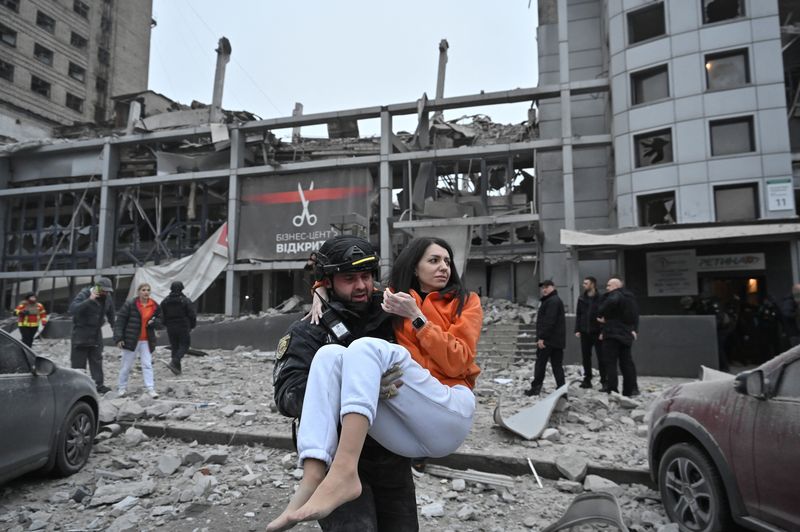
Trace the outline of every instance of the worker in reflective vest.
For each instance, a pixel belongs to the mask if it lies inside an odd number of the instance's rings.
[[[25,299],[15,308],[15,313],[18,318],[18,325],[23,343],[31,348],[35,336],[40,327],[44,327],[47,322],[47,313],[44,306],[37,301],[37,297],[34,292],[30,292],[24,295]]]

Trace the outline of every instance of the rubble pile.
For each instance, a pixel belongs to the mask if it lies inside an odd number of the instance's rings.
[[[174,377],[161,362],[168,360],[168,352],[159,347],[155,355],[156,388],[162,396],[157,401],[142,393],[140,374],[131,375],[128,397],[118,397],[111,391],[103,398],[100,415],[104,425],[88,466],[79,474],[60,480],[26,476],[0,489],[0,529],[26,530],[260,530],[283,508],[302,473],[293,454],[259,446],[211,446],[168,439],[149,439],[136,425],[143,423],[183,427],[225,435],[254,433],[287,437],[291,434],[290,421],[277,413],[272,400],[272,372],[274,353],[257,351],[243,346],[233,350],[210,350],[205,357],[186,357],[183,376]],[[563,478],[543,481],[541,489],[532,475],[508,478],[509,484],[498,486],[468,478],[443,478],[432,473],[415,474],[421,530],[539,530],[559,519],[577,492],[608,491],[618,497],[626,523],[632,531],[670,531],[657,493],[641,485],[619,485],[589,472],[590,466],[646,470],[646,414],[648,402],[677,379],[643,378],[639,383],[642,395],[634,399],[571,387],[568,400],[557,408],[542,438],[528,442],[494,425],[492,413],[499,399],[508,413],[518,411],[536,401],[521,394],[532,377],[533,361],[520,360],[507,368],[485,369],[475,388],[478,406],[473,432],[458,452],[553,462]],[[45,340],[34,347],[61,365],[68,365],[69,341]],[[107,347],[105,357],[107,383],[112,389],[119,367],[119,350]],[[569,381],[580,379],[577,367],[566,367]],[[548,376],[545,393],[552,391],[553,381]],[[313,523],[297,529],[317,529]]]
[[[527,325],[534,324],[536,317],[536,309],[530,306],[517,304],[506,299],[496,299],[483,296],[481,302],[484,314],[484,318],[483,322],[484,326],[491,324],[498,323],[506,324],[509,323],[523,323]]]

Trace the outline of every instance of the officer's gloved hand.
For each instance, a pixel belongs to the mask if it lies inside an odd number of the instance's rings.
[[[381,377],[379,399],[390,399],[398,394],[398,390],[403,384],[402,380],[399,380],[403,373],[399,365],[396,364],[388,369]]]

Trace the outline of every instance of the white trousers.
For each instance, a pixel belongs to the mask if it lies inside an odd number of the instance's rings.
[[[134,351],[130,351],[125,349],[122,350],[122,362],[119,376],[118,385],[118,389],[126,389],[128,382],[130,373],[138,353],[139,357],[140,355],[143,378],[145,386],[148,390],[154,389],[154,377],[152,363],[152,358],[148,342],[149,341],[139,341]]]
[[[476,401],[471,390],[463,385],[450,386],[444,385],[412,359],[410,353],[403,347],[377,338],[359,338],[346,347],[331,344],[324,346],[315,353],[308,378],[297,441],[300,463],[307,458],[319,459],[330,466],[338,444],[338,426],[343,415],[354,413],[364,415],[370,423],[369,435],[390,451],[405,457],[440,457],[454,452],[466,438],[471,428]],[[403,384],[395,397],[379,401],[380,378],[394,364],[401,366]]]

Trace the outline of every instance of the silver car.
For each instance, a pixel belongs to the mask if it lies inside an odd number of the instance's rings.
[[[88,460],[97,428],[99,399],[93,381],[82,372],[58,366],[46,358],[41,357],[4,332],[0,330],[0,484],[33,470],[53,471],[65,477],[80,470]]]

